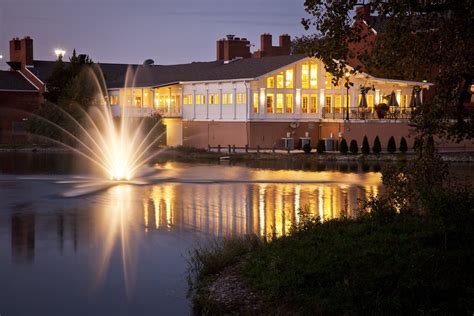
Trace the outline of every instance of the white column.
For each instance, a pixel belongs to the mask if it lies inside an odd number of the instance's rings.
[[[325,91],[324,89],[320,89],[319,102],[320,106],[318,111],[319,117],[322,117],[323,109],[325,105]]]
[[[295,108],[294,110],[295,114],[301,114],[301,89],[296,89],[295,102]]]
[[[374,102],[375,104],[379,104],[380,102],[380,89],[376,89],[375,92],[375,98]]]
[[[169,115],[171,112],[171,88],[168,88],[169,90],[167,104],[167,114]]]
[[[264,114],[266,109],[265,108],[265,103],[266,99],[265,88],[260,88],[260,96],[259,94],[260,103],[259,114]]]
[[[396,90],[396,99],[399,105],[400,107],[401,105],[401,90]]]
[[[184,98],[184,92],[182,86],[180,89],[180,100],[179,109],[178,113],[182,114],[183,112],[184,101],[183,96]]]
[[[246,86],[247,87],[246,90],[246,116],[245,116],[247,120],[249,120],[250,114],[248,113],[253,113],[253,92],[250,88]],[[257,114],[258,116],[258,113]]]

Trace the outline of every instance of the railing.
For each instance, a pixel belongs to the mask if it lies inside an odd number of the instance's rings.
[[[376,110],[373,108],[349,107],[349,119],[356,120],[397,120],[404,119],[402,120],[410,119],[415,109],[409,108],[394,108],[387,110]],[[322,112],[322,117],[326,119],[347,119],[347,108],[333,108],[323,107]]]
[[[114,116],[118,116],[123,114],[128,116],[135,117],[139,117],[148,116],[152,114],[156,113],[163,117],[181,117],[182,115],[179,107],[172,106],[169,108],[161,107],[153,109],[154,108],[146,107],[141,108],[139,107],[133,107],[129,106],[121,107],[119,105],[111,106],[112,112]]]

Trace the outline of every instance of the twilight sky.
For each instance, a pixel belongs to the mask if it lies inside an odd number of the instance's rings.
[[[305,0],[0,0],[0,52],[4,57],[2,63],[9,59],[8,41],[14,37],[31,36],[34,40],[34,58],[40,60],[51,60],[55,58],[53,51],[56,46],[66,49],[68,56],[75,47],[79,53],[88,53],[95,62],[141,63],[148,58],[154,59],[157,64],[167,64],[213,60],[215,56],[215,41],[227,34],[234,34],[241,37],[246,37],[259,48],[259,35],[264,32],[273,33],[275,46],[281,33],[289,33],[292,37],[304,34],[304,30],[300,23],[301,17],[305,16],[303,4]]]

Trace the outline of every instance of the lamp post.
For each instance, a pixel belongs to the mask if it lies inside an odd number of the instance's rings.
[[[57,58],[59,59],[64,57],[66,53],[67,52],[63,49],[58,48],[54,50],[54,52]]]
[[[346,99],[346,120],[349,120],[349,91],[351,84],[349,80],[350,78],[350,73],[348,72],[345,73],[345,77]]]

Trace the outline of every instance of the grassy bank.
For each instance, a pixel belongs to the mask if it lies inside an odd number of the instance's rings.
[[[377,210],[354,219],[337,219],[322,223],[318,220],[309,216],[293,228],[291,235],[267,242],[255,242],[255,238],[241,239],[237,242],[224,242],[209,248],[197,249],[193,256],[194,287],[192,293],[199,310],[211,313],[241,313],[237,305],[223,304],[209,295],[209,284],[214,284],[216,279],[226,277],[222,272],[229,266],[238,265],[237,274],[249,288],[259,294],[264,303],[258,306],[260,312],[266,314],[290,312],[304,314],[473,314],[474,307],[474,200],[461,196],[445,205],[440,201],[440,209],[446,209],[447,213],[440,212],[428,215],[402,214]]]

